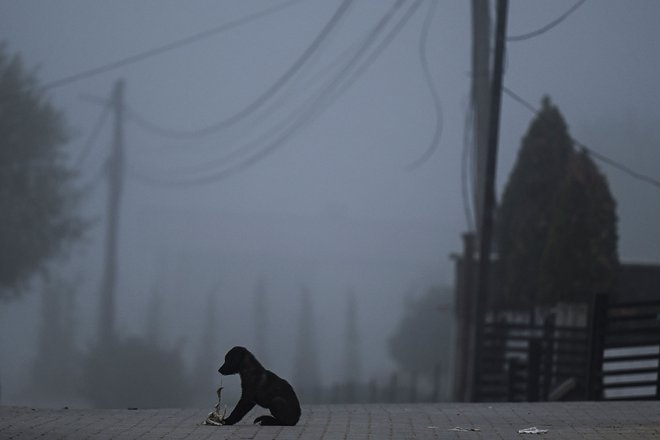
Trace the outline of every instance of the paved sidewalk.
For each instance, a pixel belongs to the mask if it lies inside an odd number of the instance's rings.
[[[535,439],[633,439],[660,438],[660,402],[583,402],[577,403],[431,404],[361,405],[319,405],[303,406],[303,416],[296,427],[263,427],[251,425],[251,421],[264,411],[253,410],[239,425],[218,427],[200,425],[209,410],[198,409],[120,410],[35,409],[19,407],[0,407],[0,439],[256,439],[360,439]],[[533,427],[549,431],[544,434],[519,434],[518,429]],[[457,426],[469,431],[453,431]]]

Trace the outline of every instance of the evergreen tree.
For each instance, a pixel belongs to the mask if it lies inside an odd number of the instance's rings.
[[[7,55],[5,45],[0,45],[0,298],[10,298],[23,291],[34,274],[43,269],[48,261],[61,254],[69,243],[81,236],[85,223],[76,216],[75,211],[79,195],[72,185],[74,174],[67,166],[63,148],[69,139],[62,114],[49,103],[32,75],[26,72],[19,57]]]
[[[599,283],[585,282],[589,278],[596,280],[586,272],[601,273],[604,267],[616,271],[616,220],[614,212],[614,202],[604,179],[588,156],[579,155],[575,150],[565,122],[557,107],[545,96],[540,110],[524,138],[515,164],[505,188],[497,214],[496,239],[500,260],[501,297],[497,299],[500,304],[515,307],[526,307],[563,300],[581,300],[593,292],[614,288],[613,276],[605,276]],[[587,249],[595,243],[592,238],[600,234],[606,236],[596,248]],[[568,289],[568,278],[573,279],[573,287]],[[597,211],[599,217],[589,219]],[[576,289],[582,290],[581,294],[576,296]]]
[[[540,300],[547,303],[557,301],[589,301],[592,294],[611,291],[618,281],[618,262],[615,202],[609,191],[606,179],[599,171],[585,150],[573,155],[569,163],[568,172],[558,190],[555,206],[546,246],[541,261],[541,273],[539,283]]]
[[[61,403],[77,397],[77,381],[80,371],[79,367],[81,358],[80,353],[76,350],[74,338],[75,330],[74,296],[76,291],[74,284],[56,276],[45,277],[41,298],[40,323],[39,335],[37,343],[37,353],[32,368],[32,377],[30,385],[37,398],[53,403]]]

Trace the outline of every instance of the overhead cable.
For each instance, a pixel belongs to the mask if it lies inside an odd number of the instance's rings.
[[[293,78],[296,74],[309,60],[333,31],[347,11],[353,0],[343,0],[333,15],[316,37],[297,60],[265,91],[256,99],[239,111],[228,118],[203,128],[189,131],[168,129],[148,121],[133,110],[130,110],[129,116],[141,127],[161,136],[180,139],[187,139],[207,136],[237,123],[253,113],[272,97]]]
[[[429,1],[429,9],[425,18],[419,40],[418,47],[419,57],[425,81],[431,94],[435,113],[435,126],[432,138],[425,152],[417,159],[407,166],[407,170],[411,171],[417,168],[429,160],[438,148],[442,134],[443,128],[443,121],[441,101],[430,70],[427,50],[427,46],[430,26],[435,13],[437,2],[434,0]]]
[[[512,36],[508,36],[505,41],[512,42],[517,42],[527,40],[538,36],[547,32],[557,26],[567,18],[586,2],[586,0],[579,0],[570,8],[564,13],[557,18],[546,25],[534,31],[523,34]]]
[[[87,139],[83,145],[82,149],[74,163],[74,169],[80,169],[80,168],[89,154],[91,150],[96,143],[99,134],[104,125],[107,118],[109,114],[110,106],[109,104],[105,104],[103,107],[95,124]]]
[[[92,77],[132,64],[136,63],[173,50],[189,45],[196,42],[222,33],[280,11],[302,0],[290,0],[283,3],[249,15],[244,17],[207,30],[198,33],[182,39],[111,62],[83,71],[73,74],[45,83],[41,87],[42,90],[47,90],[63,86]]]
[[[361,58],[360,52],[367,50],[376,40],[380,32],[384,31],[384,27],[376,33],[370,33],[347,61],[343,65],[339,71],[333,78],[326,82],[326,87],[314,97],[310,98],[296,113],[298,118],[308,117],[307,121],[296,129],[288,132],[286,141],[302,128],[310,123],[324,110],[331,105],[351,87],[378,58],[405,26],[421,4],[423,0],[415,0],[398,21],[394,25],[378,44],[368,55]],[[400,5],[396,2],[387,14],[393,14]],[[286,123],[279,126],[275,132],[283,128],[288,124]],[[249,148],[255,147],[256,143],[250,143]],[[217,164],[222,161],[213,161]]]
[[[177,181],[156,179],[139,179],[145,182],[162,186],[189,186],[214,183],[231,176],[250,167],[259,162],[283,146],[290,137],[318,117],[322,110],[327,107],[328,103],[337,98],[370,65],[391,41],[401,29],[421,3],[421,0],[416,0],[396,26],[367,58],[363,59],[365,53],[378,36],[382,33],[395,14],[406,1],[402,0],[397,0],[387,12],[371,30],[361,46],[336,76],[330,81],[313,97],[308,100],[308,105],[300,110],[297,118],[289,123],[273,141],[248,157],[233,165],[208,175],[195,178],[183,179]],[[356,64],[362,60],[362,64],[355,68]]]
[[[599,153],[573,137],[571,139],[573,143],[586,151],[595,158],[619,170],[640,181],[650,184],[660,189],[660,180],[656,179],[652,177],[638,172],[623,164],[600,153]],[[536,115],[540,110],[535,107],[530,103],[507,87],[503,87],[503,92],[508,96],[529,110]]]

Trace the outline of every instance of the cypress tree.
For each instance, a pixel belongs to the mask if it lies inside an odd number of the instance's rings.
[[[505,188],[497,214],[496,238],[500,261],[501,296],[496,300],[501,306],[526,307],[563,301],[582,301],[595,292],[611,290],[615,285],[618,265],[615,204],[606,181],[586,152],[576,152],[564,118],[549,98],[544,97],[541,108],[525,135],[515,164]]]

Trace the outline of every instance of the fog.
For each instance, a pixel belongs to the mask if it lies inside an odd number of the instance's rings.
[[[407,2],[394,13],[388,32],[409,12],[409,20],[388,43],[376,59],[348,83],[333,83],[347,61],[365,62],[371,55],[358,52],[361,44],[395,1],[354,0],[321,45],[274,95],[241,121],[207,136],[185,139],[158,135],[140,125],[140,118],[173,131],[194,131],[227,120],[256,101],[294,65],[340,8],[341,1],[300,0],[220,33],[109,71],[48,89],[48,96],[63,112],[75,136],[69,146],[72,165],[82,158],[78,182],[91,188],[81,214],[96,221],[86,240],[76,246],[68,259],[53,263],[53,273],[73,283],[75,346],[82,351],[95,342],[103,258],[107,192],[104,164],[113,146],[111,114],[86,155],[85,146],[117,79],[125,80],[126,116],[124,134],[127,167],[120,211],[116,330],[121,337],[153,335],[164,347],[177,348],[190,372],[203,344],[210,360],[209,406],[220,378],[216,371],[225,352],[235,344],[250,347],[268,368],[289,379],[295,375],[304,291],[308,292],[320,380],[324,387],[346,381],[345,353],[358,351],[360,379],[385,381],[397,368],[387,344],[403,314],[405,302],[435,286],[453,285],[452,253],[461,250],[461,234],[469,229],[462,179],[464,133],[470,86],[470,1],[438,1],[425,45],[434,87],[426,82],[418,48],[430,2]],[[559,106],[576,140],[636,172],[659,179],[660,148],[660,58],[658,54],[660,3],[653,0],[590,0],[554,29],[533,39],[508,44],[504,85],[537,106],[545,93]],[[182,39],[273,7],[273,1],[139,1],[88,2],[83,0],[21,1],[0,0],[0,38],[32,68],[41,83],[48,83]],[[37,356],[44,284],[36,282],[33,291],[0,307],[0,371],[3,404],[84,405],[88,402],[45,400],[30,389],[28,369]],[[655,186],[600,161],[618,205],[620,254],[623,261],[660,262],[660,194]],[[501,192],[532,115],[527,108],[503,96],[497,184]],[[508,34],[516,35],[542,27],[573,5],[573,1],[510,0]],[[355,295],[357,350],[346,350],[350,296]],[[412,170],[407,166],[424,155],[438,132],[439,144],[428,160]],[[242,167],[236,155],[246,151],[264,153]],[[230,396],[236,393],[239,378],[223,378]],[[435,111],[433,92],[440,98],[441,114]],[[438,313],[438,319],[451,319],[448,313]]]

